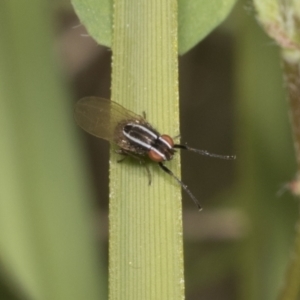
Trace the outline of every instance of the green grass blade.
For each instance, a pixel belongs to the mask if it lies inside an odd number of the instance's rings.
[[[129,159],[121,164],[116,163],[118,156],[112,152],[110,167],[110,240],[109,289],[110,299],[141,299],[145,300],[152,299],[183,299],[184,295],[181,205],[180,188],[177,183],[154,164],[149,164],[153,178],[151,187],[148,183],[148,178],[145,169],[136,162]],[[112,99],[137,113],[147,112],[147,120],[162,131],[174,136],[179,134],[177,50],[177,4],[175,0],[162,1],[158,0],[141,2],[137,1],[123,1],[115,0],[114,23],[112,93]],[[179,176],[179,155],[167,165]]]

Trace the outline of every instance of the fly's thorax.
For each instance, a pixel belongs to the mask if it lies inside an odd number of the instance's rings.
[[[148,123],[144,120],[135,119],[133,120],[127,120],[123,121],[117,126],[115,135],[116,137],[115,141],[121,149],[129,151],[134,154],[143,155],[148,155],[150,159],[156,162],[160,162],[170,160],[172,159],[175,152],[173,148],[174,144],[172,138],[166,135],[161,135]]]

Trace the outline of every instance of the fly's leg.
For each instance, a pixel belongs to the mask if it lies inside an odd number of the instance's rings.
[[[221,159],[230,160],[235,160],[236,158],[236,156],[234,155],[222,155],[211,153],[205,150],[202,150],[189,147],[187,144],[181,145],[183,144],[176,144],[175,143],[174,148],[182,149],[195,152],[202,155],[206,156],[213,157]]]
[[[198,200],[197,199],[183,182],[176,176],[174,174],[170,169],[166,167],[163,163],[159,162],[158,164],[162,170],[174,178],[181,186],[194,202],[200,211],[202,210],[202,208]]]
[[[138,156],[130,152],[123,149],[118,149],[120,150],[116,150],[115,152],[120,155],[121,155],[125,156],[116,162],[120,163],[123,162],[127,157],[131,157],[138,161],[139,163],[145,167],[147,173],[148,179],[148,184],[151,185],[152,179],[151,173],[148,167],[145,162],[145,160]]]
[[[117,159],[117,163],[121,163],[122,162],[126,159],[128,158],[128,152],[127,154],[124,150],[118,149],[120,150],[115,150],[115,154],[116,153],[120,155],[124,156],[124,157],[118,160]]]

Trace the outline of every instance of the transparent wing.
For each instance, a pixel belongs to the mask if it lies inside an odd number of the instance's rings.
[[[97,137],[107,140],[113,140],[115,134],[115,130],[118,124],[123,121],[127,120],[138,119],[142,119],[142,117],[130,111],[118,104],[112,101],[103,98],[95,97],[85,97],[78,101],[75,106],[75,110],[74,114],[77,124],[83,129],[89,133]]]

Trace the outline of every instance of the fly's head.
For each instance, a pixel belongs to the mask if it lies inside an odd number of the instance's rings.
[[[154,140],[148,153],[149,158],[153,161],[158,162],[168,161],[172,159],[175,153],[174,147],[174,143],[173,139],[169,136],[164,134],[156,137],[158,138]]]

